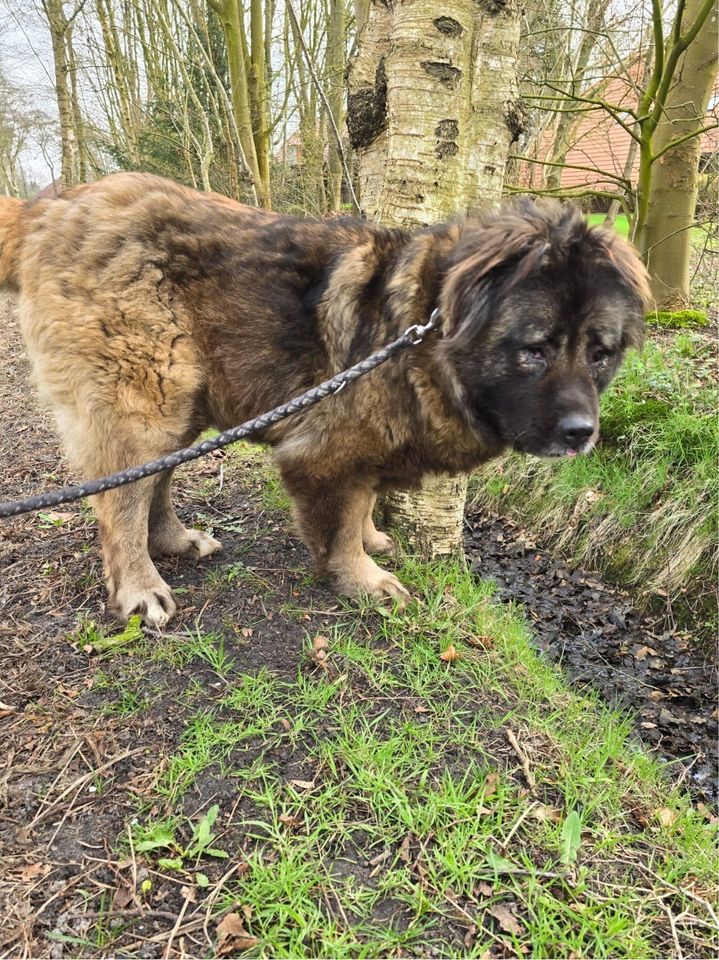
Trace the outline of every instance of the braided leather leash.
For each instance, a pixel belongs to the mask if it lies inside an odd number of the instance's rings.
[[[53,507],[128,484],[199,458],[249,436],[256,434],[292,415],[311,407],[325,398],[337,393],[350,383],[364,376],[391,358],[401,350],[421,343],[425,336],[439,325],[439,311],[435,308],[426,324],[409,326],[400,337],[363,360],[286,403],[279,406],[258,417],[230,429],[197,445],[182,449],[150,462],[129,468],[105,477],[33,496],[25,499],[0,503],[0,519],[16,516],[37,510]]]

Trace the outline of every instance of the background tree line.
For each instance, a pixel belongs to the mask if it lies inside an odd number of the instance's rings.
[[[46,150],[53,133],[60,140],[60,179],[64,187],[118,168],[158,172],[205,190],[214,189],[246,202],[317,215],[356,207],[363,154],[361,103],[345,124],[347,96],[368,61],[383,61],[392,28],[389,19],[409,10],[415,23],[456,22],[450,2],[440,15],[432,4],[327,0],[35,0],[35,27],[50,36],[57,125],[33,105],[29,93],[0,73],[0,174],[4,191],[18,194],[28,189],[20,167],[30,142],[35,152]],[[574,196],[586,205],[623,211],[655,277],[655,292],[660,304],[688,297],[688,231],[694,221],[702,132],[713,126],[706,110],[716,84],[717,16],[715,0],[679,0],[668,9],[657,0],[607,4],[602,0],[531,0],[522,16],[516,11],[516,70],[522,97],[515,102],[516,133],[506,173],[508,189]],[[595,157],[586,162],[600,180],[578,189],[562,185],[562,173],[582,119],[603,113],[631,142],[624,170],[603,170]],[[512,7],[504,0],[484,0],[485,34],[494,31],[499,13]],[[433,189],[443,195],[442,214],[449,215],[464,204],[445,183]],[[7,0],[5,24],[27,17],[27,5]],[[488,112],[473,106],[476,139],[491,123]],[[625,79],[621,102],[612,102],[606,87],[611,78]],[[453,97],[454,87],[444,80],[438,94]],[[477,165],[467,154],[459,157],[464,171]],[[454,141],[424,130],[421,134],[451,145]],[[426,169],[418,164],[413,178],[421,180]]]

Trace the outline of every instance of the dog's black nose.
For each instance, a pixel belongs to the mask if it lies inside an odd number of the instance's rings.
[[[580,449],[589,439],[594,431],[594,420],[588,415],[581,413],[571,413],[561,419],[558,426],[558,432],[562,441],[566,443],[571,449],[576,450]]]

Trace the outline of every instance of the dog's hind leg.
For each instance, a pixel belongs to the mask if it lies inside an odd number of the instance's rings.
[[[171,500],[172,471],[168,470],[157,479],[149,510],[149,551],[151,556],[181,556],[197,559],[222,550],[222,544],[209,534],[190,528],[185,528],[177,516]]]
[[[383,555],[393,555],[395,551],[395,544],[391,537],[384,533],[376,529],[373,519],[373,513],[376,501],[376,494],[373,494],[370,499],[368,510],[363,522],[362,533],[362,538],[364,547],[368,554]]]
[[[409,593],[396,576],[378,566],[366,553],[363,544],[363,530],[373,502],[374,494],[369,485],[365,486],[352,479],[334,479],[321,482],[285,472],[284,479],[293,500],[294,511],[300,533],[313,556],[319,572],[330,576],[338,592],[349,595],[365,594],[381,599],[394,599],[404,605],[409,598]]]

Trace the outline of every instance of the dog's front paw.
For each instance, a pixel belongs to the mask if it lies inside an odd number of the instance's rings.
[[[394,601],[397,605],[399,609],[404,609],[407,603],[411,598],[411,594],[397,577],[390,573],[383,571],[383,576],[368,592],[371,596],[383,601],[388,599]]]
[[[334,577],[336,586],[339,592],[351,596],[366,595],[382,601],[391,600],[398,604],[400,610],[405,607],[411,596],[409,592],[395,575],[381,568],[365,554],[362,560],[351,565],[346,569],[335,572]]]
[[[135,585],[120,588],[116,593],[112,603],[113,608],[122,619],[126,620],[135,615],[140,615],[144,623],[149,627],[157,629],[162,629],[176,612],[176,606],[170,588],[164,581],[160,580],[160,584],[155,584],[146,588],[140,588]]]

